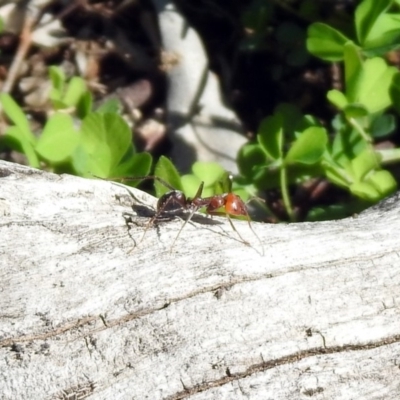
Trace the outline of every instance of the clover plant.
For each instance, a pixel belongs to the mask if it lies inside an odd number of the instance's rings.
[[[61,69],[57,67],[51,67],[49,72],[53,86],[49,99],[53,107],[53,112],[48,118],[40,135],[35,135],[31,130],[28,118],[20,107],[9,94],[4,93],[0,94],[0,102],[6,115],[12,124],[7,128],[2,143],[17,151],[24,153],[30,166],[37,168],[43,167],[56,172],[70,172],[84,177],[97,176],[104,178],[129,175],[148,175],[152,162],[151,154],[145,153],[137,153],[132,143],[132,132],[128,125],[118,113],[118,105],[113,100],[106,103],[96,111],[92,111],[92,97],[83,80],[77,76],[67,81]]]

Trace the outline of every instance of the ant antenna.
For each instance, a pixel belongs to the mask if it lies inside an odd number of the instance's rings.
[[[172,191],[176,191],[176,189],[171,185],[167,182],[161,178],[157,176],[153,175],[146,175],[148,176],[130,177],[121,177],[107,178],[111,180],[116,179],[118,179],[122,181],[126,181],[145,180],[152,180],[160,182],[161,184]]]

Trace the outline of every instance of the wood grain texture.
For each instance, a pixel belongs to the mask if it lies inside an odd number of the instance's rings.
[[[108,182],[55,175],[0,161],[0,392],[3,399],[169,399],[398,399],[400,394],[400,268],[398,233],[400,229],[399,194],[354,218],[333,222],[274,225],[254,223],[254,228],[264,243],[265,255],[260,255],[260,246],[245,222],[234,222],[237,228],[253,245],[247,246],[238,240],[228,223],[222,218],[209,219],[200,215],[186,227],[170,254],[170,246],[181,224],[181,220],[166,221],[148,230],[144,239],[140,242],[155,200],[139,191]]]

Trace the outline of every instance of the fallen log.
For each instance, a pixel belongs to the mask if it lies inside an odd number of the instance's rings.
[[[400,392],[400,226],[399,193],[354,218],[328,222],[273,225],[254,223],[253,227],[263,242],[264,252],[245,221],[235,221],[236,228],[250,243],[250,247],[240,240],[225,219],[199,216],[185,228],[171,251],[171,245],[182,223],[179,219],[161,222],[148,230],[141,241],[156,200],[138,190],[109,182],[52,174],[0,161],[0,391],[2,399],[186,399],[389,399],[398,399]]]

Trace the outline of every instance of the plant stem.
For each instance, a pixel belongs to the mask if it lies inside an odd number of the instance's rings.
[[[387,164],[398,163],[400,160],[400,148],[395,148],[393,149],[381,149],[375,150],[374,149],[375,153],[379,155],[381,159],[381,163],[387,165]]]
[[[372,140],[370,136],[363,128],[358,122],[355,118],[348,118],[348,121],[353,128],[356,129],[356,130],[365,141],[370,144],[372,143]]]
[[[287,179],[287,169],[284,164],[280,169],[280,177],[281,189],[282,197],[286,211],[289,217],[290,221],[294,222],[294,220],[295,220],[292,206],[289,194]]]

